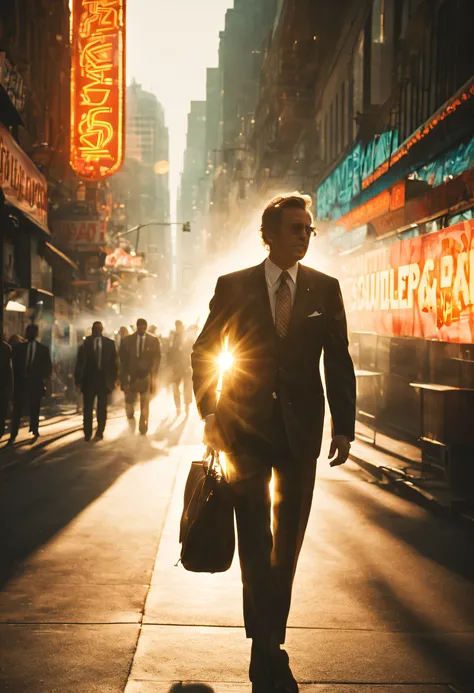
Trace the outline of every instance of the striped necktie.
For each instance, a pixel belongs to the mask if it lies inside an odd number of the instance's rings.
[[[292,305],[290,288],[287,280],[291,278],[287,271],[283,271],[280,276],[280,285],[276,294],[275,313],[275,323],[276,333],[279,338],[283,339],[287,336],[291,315]]]

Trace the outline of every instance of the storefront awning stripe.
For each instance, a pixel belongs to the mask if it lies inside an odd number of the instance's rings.
[[[63,261],[70,265],[73,269],[78,269],[77,265],[66,255],[53,245],[51,243],[47,242],[45,243],[46,247],[54,254]]]

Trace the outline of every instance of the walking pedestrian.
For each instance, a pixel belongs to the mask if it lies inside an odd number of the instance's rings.
[[[29,431],[35,438],[39,438],[39,421],[41,401],[46,391],[45,382],[52,374],[52,363],[49,348],[37,341],[39,332],[37,324],[29,324],[26,329],[26,341],[17,343],[12,350],[12,359],[14,382],[14,396],[10,444],[14,443],[18,434],[24,405],[27,404],[29,411]]]
[[[3,342],[1,326],[0,324],[0,439],[4,436],[5,430],[8,407],[13,391],[13,380],[11,348],[9,344],[4,341]]]
[[[298,686],[291,671],[287,652],[283,650],[295,571],[311,507],[317,460],[321,448],[324,414],[324,396],[319,367],[322,351],[324,358],[326,388],[332,419],[331,466],[343,464],[348,456],[355,425],[355,375],[348,349],[346,319],[338,280],[298,263],[305,257],[314,230],[309,197],[294,194],[273,199],[262,213],[261,236],[270,254],[262,264],[219,278],[210,306],[210,314],[193,350],[193,380],[198,409],[205,422],[205,441],[214,448],[226,451],[227,471],[234,497],[243,585],[244,617],[247,637],[253,639],[249,673],[253,693],[296,693]],[[225,339],[235,364],[223,379],[221,396],[217,402],[216,390],[219,374],[215,365]],[[270,490],[272,475],[274,483],[274,502],[272,508]]]
[[[103,325],[99,320],[92,324],[92,334],[84,340],[78,351],[75,370],[75,384],[81,389],[83,397],[83,422],[84,438],[86,442],[91,440],[93,429],[93,415],[94,403],[97,398],[96,412],[97,422],[97,429],[95,435],[95,440],[102,440],[106,426],[108,397],[115,387],[118,373],[117,351],[113,340],[103,336]]]
[[[175,323],[175,330],[168,353],[168,362],[170,370],[172,388],[177,418],[181,415],[182,408],[181,404],[183,400],[186,415],[187,415],[192,401],[192,376],[190,356],[192,347],[189,343],[189,336],[185,330],[183,323],[179,319]],[[181,395],[181,385],[183,390]]]
[[[156,383],[161,357],[160,343],[157,337],[147,333],[147,321],[142,318],[137,320],[135,333],[123,339],[120,349],[120,374],[121,386],[125,396],[126,413],[131,432],[135,431],[136,424],[135,417],[135,407],[138,397],[140,398],[140,409],[139,432],[145,436],[148,430],[150,400],[156,392]]]

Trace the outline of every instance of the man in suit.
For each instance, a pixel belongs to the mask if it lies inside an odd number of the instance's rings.
[[[150,400],[156,392],[156,381],[161,358],[161,351],[159,339],[153,335],[147,333],[147,321],[141,318],[137,320],[135,333],[123,339],[120,349],[120,371],[121,387],[125,394],[126,413],[131,432],[135,432],[135,407],[138,396],[140,399],[140,410],[139,431],[141,435],[146,435],[148,430],[149,410]]]
[[[249,674],[253,693],[296,693],[298,686],[291,671],[288,655],[280,646],[284,643],[294,575],[311,507],[317,460],[321,448],[324,414],[324,394],[320,374],[320,359],[323,351],[326,388],[332,419],[331,466],[343,464],[347,459],[355,425],[355,375],[348,349],[346,319],[338,280],[298,263],[305,257],[313,230],[309,197],[295,194],[271,200],[262,215],[261,233],[270,255],[261,265],[220,277],[210,304],[210,314],[192,352],[193,381],[198,409],[205,422],[205,442],[217,449],[226,450],[227,472],[234,494],[243,585],[244,615],[247,636],[253,640]],[[234,359],[232,368],[223,374],[220,399],[215,395],[219,374],[215,366],[224,343]],[[270,486],[273,474],[275,503],[271,507]]]
[[[13,390],[13,376],[11,358],[11,348],[9,344],[4,341],[2,337],[3,333],[2,327],[0,323],[0,439],[2,438],[5,432],[5,428],[8,406]]]
[[[10,444],[14,443],[19,430],[24,403],[28,403],[29,413],[29,430],[35,438],[39,437],[39,420],[41,400],[46,391],[45,382],[52,374],[52,365],[49,348],[37,341],[38,333],[38,326],[34,324],[29,324],[26,330],[26,342],[19,343],[14,346],[12,352],[12,361],[15,386]]]
[[[97,321],[92,324],[92,334],[84,340],[78,351],[75,372],[75,385],[80,388],[83,394],[83,421],[84,437],[86,442],[91,441],[93,425],[93,412],[94,402],[97,397],[96,415],[97,419],[97,428],[95,436],[95,440],[102,440],[107,420],[107,401],[116,384],[118,372],[117,351],[113,340],[103,336],[103,326],[101,322]]]

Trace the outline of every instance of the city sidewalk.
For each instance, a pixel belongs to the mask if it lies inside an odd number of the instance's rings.
[[[0,692],[12,693],[150,693],[193,692],[192,682],[200,682],[194,693],[249,693],[247,674],[250,647],[242,625],[240,576],[237,557],[230,571],[220,575],[192,574],[175,565],[179,555],[178,528],[185,482],[191,460],[202,456],[201,427],[194,412],[188,421],[165,415],[172,406],[162,401],[155,404],[154,423],[147,438],[127,435],[124,417],[109,422],[104,441],[92,446],[73,436],[62,439],[33,466],[21,467],[0,486],[0,531],[2,558],[0,565]],[[474,579],[473,534],[435,517],[422,508],[381,488],[354,462],[331,470],[325,457],[329,442],[326,436],[320,461],[312,513],[296,579],[287,645],[302,693],[474,693]]]

